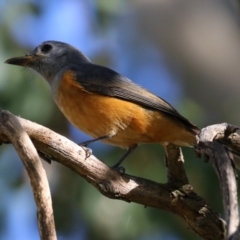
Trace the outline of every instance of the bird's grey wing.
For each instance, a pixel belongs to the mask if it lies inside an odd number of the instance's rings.
[[[116,72],[108,68],[92,64],[81,64],[81,67],[76,67],[76,69],[72,68],[76,74],[76,80],[80,85],[86,89],[86,91],[92,92],[125,100],[135,103],[149,109],[160,111],[175,117],[179,119],[190,130],[195,133],[199,133],[199,129],[189,121],[177,112],[169,103],[140,86],[136,84],[127,78]]]

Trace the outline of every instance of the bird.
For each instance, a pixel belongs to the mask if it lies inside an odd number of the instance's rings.
[[[31,69],[39,74],[49,84],[54,101],[64,115],[74,126],[94,138],[81,144],[85,147],[94,142],[99,141],[126,149],[126,152],[112,168],[119,168],[124,159],[141,144],[148,143],[158,143],[165,147],[169,144],[192,147],[196,144],[196,135],[200,132],[199,128],[184,117],[166,101],[117,72],[106,67],[95,64],[79,50],[73,46],[64,42],[54,41],[45,41],[39,45],[33,50],[23,56],[11,58],[5,61],[5,63],[26,67]]]

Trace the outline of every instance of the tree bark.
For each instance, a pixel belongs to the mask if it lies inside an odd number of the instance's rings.
[[[166,160],[168,171],[168,182],[164,184],[155,182],[145,179],[117,172],[109,167],[92,155],[89,156],[89,151],[85,148],[77,145],[66,138],[54,132],[47,128],[19,117],[17,118],[21,125],[31,139],[37,150],[47,159],[56,161],[71,169],[85,179],[96,188],[105,196],[113,199],[117,199],[129,202],[133,202],[167,211],[176,214],[182,218],[194,232],[204,239],[225,239],[226,233],[226,224],[212,208],[206,203],[204,199],[197,195],[193,188],[188,182],[187,176],[183,164],[183,157],[180,148],[172,145],[167,146],[167,155]],[[14,142],[3,129],[5,123],[2,119],[7,119],[11,114],[6,111],[0,111],[0,142],[5,143],[14,143],[19,140],[17,138]],[[30,180],[34,177],[29,174]]]
[[[54,222],[54,218],[52,206],[51,195],[46,174],[44,170],[40,159],[38,153],[28,135],[22,127],[17,118],[13,115],[5,111],[0,111],[0,132],[7,137],[8,141],[12,143],[19,155],[25,167],[30,180],[36,204],[38,208],[37,216],[38,220],[38,224],[41,240],[57,240]]]
[[[237,185],[235,169],[234,164],[234,159],[231,151],[234,151],[234,153],[239,153],[239,146],[240,142],[239,135],[235,133],[238,127],[223,123],[209,126],[201,130],[200,135],[199,133],[197,150],[199,154],[203,155],[211,160],[213,166],[216,173],[218,177],[222,193],[223,203],[227,225],[226,231],[226,235],[227,239],[235,240],[240,239],[239,222],[238,197],[237,199]]]

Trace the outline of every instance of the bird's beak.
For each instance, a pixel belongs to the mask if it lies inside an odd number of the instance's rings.
[[[14,65],[23,66],[28,66],[34,59],[35,58],[31,55],[26,55],[26,56],[11,58],[5,61],[5,63]]]

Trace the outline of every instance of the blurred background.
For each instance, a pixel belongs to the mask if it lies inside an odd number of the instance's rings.
[[[46,40],[56,40],[69,43],[77,47],[94,62],[114,69],[168,101],[182,114],[200,127],[223,122],[240,125],[240,115],[237,107],[240,102],[240,66],[239,2],[235,0],[147,0],[51,0],[0,0],[0,108],[8,110],[14,114],[46,126],[76,142],[81,142],[90,138],[74,128],[57,109],[52,99],[48,85],[38,76],[25,69],[4,64],[6,59],[24,54]],[[51,188],[58,238],[62,240],[89,239],[128,239],[149,240],[162,239],[166,240],[199,239],[179,217],[169,213],[135,204],[105,198],[94,188],[78,175],[55,162],[50,165],[44,162]],[[36,218],[36,208],[28,179],[22,164],[11,144],[0,146],[0,239],[9,240],[39,239]],[[210,164],[195,158],[193,149],[184,149],[186,170],[191,183],[197,193],[206,199],[216,212],[222,213],[222,204],[218,181]],[[127,173],[163,183],[166,182],[166,169],[164,163],[164,154],[161,145],[141,145],[124,163]],[[94,154],[108,165],[115,163],[123,153],[123,150],[100,143],[91,144]]]

